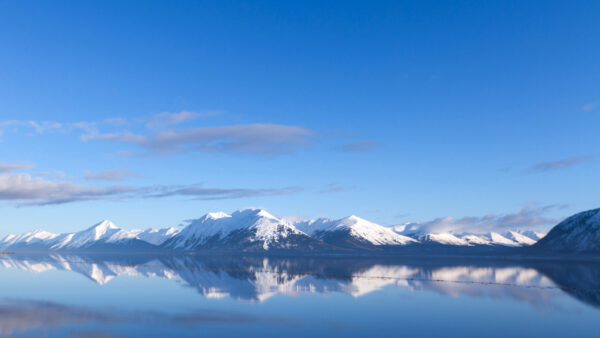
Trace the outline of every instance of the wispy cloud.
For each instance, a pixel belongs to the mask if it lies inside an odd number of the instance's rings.
[[[205,118],[220,115],[224,112],[223,111],[215,110],[211,111],[197,112],[193,112],[184,110],[180,112],[165,112],[154,115],[146,125],[149,127],[166,127],[176,125],[199,118]]]
[[[271,124],[252,124],[250,125],[242,125],[200,128],[192,128],[176,130],[170,130],[150,135],[144,135],[127,132],[98,134],[94,133],[83,135],[82,139],[86,141],[93,140],[111,141],[137,145],[155,153],[170,153],[182,151],[194,151],[275,155],[290,153],[309,144],[314,133],[299,126],[294,126]]]
[[[596,102],[591,102],[585,105],[581,108],[582,110],[587,112],[595,109],[600,106],[600,101],[594,101]]]
[[[335,183],[330,183],[319,189],[318,190],[319,193],[333,193],[340,192],[351,189],[355,188],[353,187],[348,187],[339,185]]]
[[[128,120],[122,117],[114,117],[112,118],[108,118],[103,120],[102,122],[105,124],[116,126],[123,126],[128,124]]]
[[[130,171],[126,170],[104,170],[106,171],[95,172],[85,171],[84,178],[90,180],[113,181],[121,181],[125,180],[129,178],[137,177],[138,175]]]
[[[298,187],[291,187],[264,189],[228,188],[204,188],[200,186],[165,186],[161,187],[154,187],[147,197],[188,196],[198,200],[215,200],[232,199],[248,197],[272,196],[287,195],[301,192],[305,189]]]
[[[381,147],[382,145],[381,143],[373,141],[359,141],[361,142],[356,142],[348,143],[335,147],[335,149],[346,152],[366,152],[373,149]]]
[[[127,119],[120,117],[116,117],[112,118],[108,118],[100,121],[88,121],[68,122],[46,121],[24,120],[8,120],[0,121],[0,135],[4,134],[5,131],[11,131],[15,132],[24,131],[30,134],[43,134],[53,132],[58,132],[62,133],[76,131],[78,130],[87,133],[98,133],[99,127],[106,126],[120,127],[127,124]]]
[[[38,134],[42,134],[46,132],[53,131],[59,131],[63,129],[64,125],[58,122],[52,121],[44,121],[22,120],[7,120],[3,121],[0,121],[0,135],[4,133],[5,130],[9,129],[18,130],[21,128],[27,128],[31,129],[34,133]]]
[[[178,113],[161,113],[154,116],[150,121],[142,119],[131,122],[119,117],[96,121],[84,121],[64,123],[50,121],[42,122],[27,120],[16,120],[0,121],[0,136],[4,131],[19,132],[23,131],[35,134],[41,134],[51,131],[65,133],[80,131],[79,139],[83,141],[107,141],[138,146],[141,150],[137,152],[130,149],[122,149],[118,151],[139,156],[185,152],[209,152],[246,154],[272,156],[293,153],[313,143],[316,136],[314,132],[299,126],[264,123],[207,127],[181,127],[177,125],[195,118],[219,114],[219,111],[201,112],[182,111]],[[379,144],[367,141],[344,145],[340,149],[347,151],[365,151]],[[123,129],[127,125],[131,129]]]
[[[63,178],[67,176],[68,175],[64,172],[59,170],[53,170],[51,171],[43,171],[37,172],[34,174],[41,177],[50,178]]]
[[[79,184],[66,181],[55,181],[22,173],[0,174],[0,201],[7,201],[19,206],[51,205],[93,200],[113,200],[137,198],[158,198],[179,196],[202,200],[216,200],[268,196],[273,196],[293,194],[303,191],[301,187],[267,188],[211,188],[198,185],[145,186],[139,187],[121,185],[103,186]]]
[[[581,157],[571,157],[559,160],[553,161],[541,162],[534,165],[531,169],[535,172],[541,172],[571,167],[578,164],[591,161],[596,157],[594,156],[585,156]]]
[[[547,212],[565,207],[561,205],[556,205],[538,206],[530,204],[521,209],[519,212],[499,215],[493,214],[477,217],[463,217],[457,219],[451,216],[442,217],[423,223],[408,225],[417,227],[427,232],[438,233],[452,232],[457,233],[468,232],[479,233],[483,233],[491,231],[503,231],[511,229],[531,229],[543,226],[553,225],[557,223],[556,219],[546,216]]]
[[[77,201],[103,199],[121,196],[137,192],[137,189],[129,187],[123,186],[100,187],[61,181],[52,181],[39,177],[34,177],[28,174],[23,173],[21,174],[0,174],[0,200],[17,202],[18,205],[35,205],[58,204],[67,203]]]
[[[5,173],[17,170],[24,170],[33,168],[34,166],[33,164],[21,163],[0,163],[0,173]]]

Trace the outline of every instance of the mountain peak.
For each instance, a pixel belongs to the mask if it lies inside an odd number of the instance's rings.
[[[265,210],[264,209],[256,208],[247,208],[235,212],[231,215],[234,216],[240,216],[253,215],[257,217],[263,217],[273,219],[277,219],[277,218]]]
[[[81,232],[74,234],[73,239],[74,242],[68,244],[73,244],[82,245],[91,241],[96,241],[100,239],[111,235],[115,233],[120,229],[116,226],[109,220],[104,220]]]
[[[118,228],[115,224],[108,220],[102,220],[102,221],[94,225],[87,230],[89,230],[96,229],[105,231],[111,229],[118,229]]]
[[[341,219],[340,221],[344,223],[353,223],[351,224],[358,223],[367,222],[372,223],[368,221],[355,215],[351,215]]]
[[[207,220],[212,219],[210,220],[215,220],[223,218],[231,217],[232,216],[224,212],[210,212],[206,214],[202,218],[202,219]]]

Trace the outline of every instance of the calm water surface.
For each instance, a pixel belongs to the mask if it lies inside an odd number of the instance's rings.
[[[229,258],[189,256],[177,257],[155,257],[135,256],[123,259],[101,256],[45,255],[0,255],[0,335],[13,336],[119,337],[126,336],[161,337],[189,336],[298,337],[450,336],[497,337],[517,336],[600,337],[600,265],[587,263],[473,261],[428,259],[356,259],[233,257]]]

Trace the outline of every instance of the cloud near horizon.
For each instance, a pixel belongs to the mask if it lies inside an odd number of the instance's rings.
[[[472,233],[486,233],[491,231],[524,230],[529,230],[558,223],[557,219],[545,216],[547,212],[563,207],[559,205],[550,205],[537,207],[532,205],[527,205],[518,212],[498,215],[494,214],[490,214],[478,217],[463,217],[457,219],[451,216],[441,217],[428,222],[418,223],[410,223],[408,227],[416,227],[420,230],[433,233],[463,233],[467,232]]]
[[[61,204],[78,201],[103,199],[112,198],[134,193],[137,189],[131,187],[119,186],[104,187],[85,185],[62,181],[52,181],[38,177],[34,177],[29,174],[23,173],[18,174],[0,174],[0,200],[16,202],[17,206],[36,205]]]
[[[114,200],[138,198],[159,198],[176,196],[191,197],[198,200],[217,200],[264,196],[272,196],[294,194],[304,190],[298,187],[270,188],[205,188],[200,185],[151,186],[137,187],[121,185],[106,186],[86,185],[63,181],[53,181],[23,173],[18,174],[0,174],[0,201],[12,202],[16,206],[37,206],[63,204],[82,201],[99,200]]]

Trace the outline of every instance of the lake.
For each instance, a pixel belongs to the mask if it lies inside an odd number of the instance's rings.
[[[0,335],[15,336],[126,337],[221,337],[232,336],[255,337],[337,337],[443,336],[500,337],[515,336],[600,337],[600,264],[576,262],[401,258],[354,258],[342,257],[300,258],[245,256],[156,256],[131,255],[126,258],[105,256],[0,254]]]

